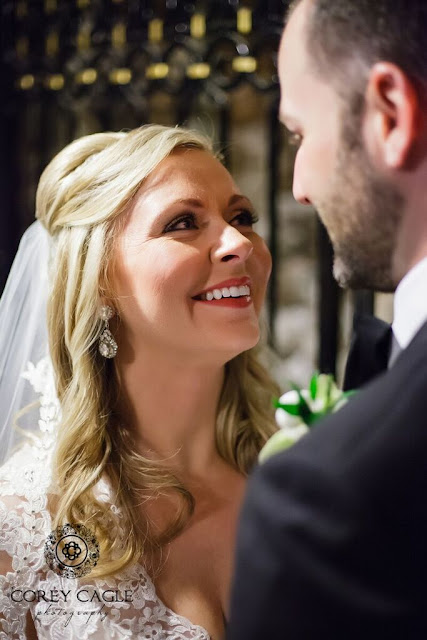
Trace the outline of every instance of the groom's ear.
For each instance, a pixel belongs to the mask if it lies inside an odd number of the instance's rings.
[[[416,163],[417,148],[424,118],[421,102],[421,98],[413,81],[396,65],[386,62],[381,62],[374,65],[370,72],[366,93],[366,107],[364,132],[370,147],[375,149],[375,155],[388,169],[408,169]]]

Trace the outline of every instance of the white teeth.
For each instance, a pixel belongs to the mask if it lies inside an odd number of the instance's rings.
[[[214,299],[219,300],[222,298],[227,298],[232,297],[234,298],[246,296],[246,297],[250,297],[250,287],[247,285],[243,285],[241,286],[233,286],[229,288],[225,287],[221,289],[215,289],[206,293],[201,295],[202,300],[212,301]]]

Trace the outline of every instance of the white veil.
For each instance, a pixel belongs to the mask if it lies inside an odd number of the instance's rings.
[[[40,431],[40,389],[34,388],[31,371],[35,372],[35,367],[27,363],[42,363],[52,374],[52,369],[48,354],[46,307],[48,288],[49,235],[38,220],[32,224],[23,235],[0,302],[0,465],[24,439],[24,434],[30,435]],[[18,429],[15,424],[18,411],[27,407],[27,411],[17,419]]]

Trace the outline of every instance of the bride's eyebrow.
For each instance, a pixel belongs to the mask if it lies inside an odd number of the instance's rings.
[[[204,205],[200,199],[196,198],[181,198],[168,203],[167,207],[171,207],[175,205],[180,204],[189,206],[202,208]],[[241,194],[234,194],[229,198],[228,206],[231,206],[236,203],[242,201],[246,203],[252,207],[252,204],[248,197]]]
[[[171,207],[178,204],[201,208],[203,205],[202,201],[196,198],[182,198],[173,201],[167,204],[167,207]]]
[[[231,196],[228,204],[231,206],[239,202],[242,202],[253,209],[253,205],[250,199],[246,196],[242,194],[233,194],[235,195]]]

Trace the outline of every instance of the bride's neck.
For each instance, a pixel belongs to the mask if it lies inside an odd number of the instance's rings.
[[[165,357],[145,352],[143,356],[126,361],[117,357],[116,368],[120,381],[123,402],[121,408],[123,417],[135,432],[138,448],[141,453],[150,457],[168,459],[168,465],[195,475],[202,473],[219,460],[215,444],[215,424],[218,404],[224,378],[224,366],[216,366],[191,363],[181,358],[174,358],[169,354]]]

